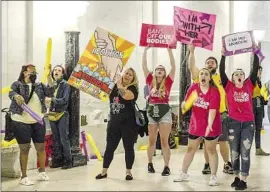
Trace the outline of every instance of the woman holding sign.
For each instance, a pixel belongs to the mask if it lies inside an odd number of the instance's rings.
[[[228,78],[225,72],[225,63],[224,48],[222,54],[220,65],[220,72],[222,84],[225,89],[226,94],[227,98],[229,117],[228,123],[229,127],[229,140],[231,151],[231,155],[234,173],[236,176],[231,186],[238,190],[243,190],[247,188],[247,182],[246,180],[249,175],[250,163],[250,150],[252,145],[254,134],[255,128],[253,108],[252,98],[254,86],[256,85],[257,75],[258,70],[259,66],[259,59],[257,55],[260,49],[254,49],[254,56],[253,67],[250,75],[245,81],[245,74],[242,69],[238,69],[233,72],[231,82]],[[241,166],[240,163],[240,157],[241,159]],[[241,171],[241,178],[240,175],[240,169]]]
[[[197,97],[193,103],[189,129],[188,148],[186,153],[184,159],[182,166],[182,171],[179,178],[174,180],[174,182],[180,182],[187,179],[188,177],[187,171],[203,138],[205,142],[205,147],[209,156],[209,162],[211,170],[211,175],[209,183],[210,186],[214,186],[217,185],[217,178],[216,174],[218,166],[218,156],[216,148],[217,143],[218,139],[221,134],[222,130],[221,123],[221,116],[219,112],[220,100],[220,94],[218,90],[214,85],[211,72],[206,68],[204,68],[199,71],[199,83],[195,83],[189,88],[185,99],[181,108],[185,110],[187,100],[194,94],[192,93],[196,93]]]
[[[96,179],[100,179],[107,178],[107,171],[113,159],[114,152],[122,138],[125,151],[126,171],[126,180],[132,180],[133,178],[131,171],[134,161],[135,157],[134,148],[134,144],[136,140],[138,135],[138,131],[139,127],[136,123],[135,117],[134,104],[136,102],[138,95],[138,81],[136,73],[133,68],[129,68],[125,71],[123,76],[119,78],[110,95],[110,116],[107,128],[107,141],[106,148],[104,156],[103,167],[102,172],[96,176]]]
[[[161,147],[163,152],[163,156],[165,164],[162,174],[162,176],[166,176],[170,175],[169,163],[170,159],[170,148],[168,143],[168,139],[171,131],[172,124],[172,120],[171,109],[169,105],[169,100],[171,88],[174,80],[175,74],[175,61],[171,49],[167,49],[169,54],[171,66],[171,70],[168,76],[166,75],[166,71],[164,66],[160,65],[156,67],[153,75],[149,70],[147,66],[147,51],[150,47],[146,47],[144,51],[142,65],[147,84],[150,92],[149,97],[149,104],[147,109],[149,124],[148,123],[149,142],[147,151],[148,157],[148,173],[154,173],[155,171],[152,161],[154,151],[158,133],[159,130],[161,142]]]

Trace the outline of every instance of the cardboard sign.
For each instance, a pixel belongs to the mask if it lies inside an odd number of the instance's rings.
[[[247,31],[243,32],[240,32],[227,35],[222,37],[222,39],[223,47],[225,48],[224,53],[225,56],[229,56],[239,54],[250,52],[252,52],[254,47],[255,43],[252,31]]]
[[[201,47],[205,49],[211,50],[213,49],[214,33],[215,29],[216,15],[205,13],[190,10],[178,7],[174,7],[174,22],[175,36],[177,40],[185,44],[188,44],[192,42],[193,45],[197,47]]]
[[[162,48],[171,48],[175,49],[176,47],[177,42],[174,39],[174,27],[169,25],[159,25],[147,24],[143,23],[142,26],[141,31],[140,42],[140,46],[142,46],[146,47],[146,46]]]
[[[85,49],[69,79],[68,80],[68,84],[85,92],[102,101],[107,101],[110,93],[115,84],[116,79],[120,74],[124,66],[127,62],[131,55],[135,47],[134,44],[120,37],[101,28],[97,27],[95,31]]]

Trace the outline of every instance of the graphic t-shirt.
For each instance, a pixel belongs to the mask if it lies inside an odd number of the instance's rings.
[[[169,75],[166,77],[165,82],[165,94],[163,95],[161,95],[159,91],[154,89],[152,85],[153,76],[150,72],[146,79],[146,84],[147,84],[150,91],[149,92],[149,103],[152,104],[168,104],[169,102],[169,100],[171,89],[173,82],[173,81]]]
[[[127,90],[130,90],[134,95],[134,99],[132,100],[126,100],[122,98],[118,91],[117,85],[115,85],[110,95],[110,110],[111,118],[117,117],[115,118],[122,117],[135,117],[135,114],[133,106],[134,103],[131,103],[136,101],[138,96],[138,92],[137,88],[133,85],[128,87]]]
[[[215,73],[215,74],[212,75],[212,78],[215,84],[219,91],[221,99],[220,106],[220,110],[219,108],[220,113],[222,113],[226,111],[227,111],[226,106],[226,94],[224,89],[222,85],[220,74]],[[199,81],[198,76],[194,81],[194,83],[199,83]]]
[[[242,88],[238,88],[230,81],[228,81],[226,86],[225,89],[227,97],[228,109],[230,119],[231,118],[241,122],[252,121],[254,120],[253,108],[252,97],[254,86],[251,81],[250,79],[249,79],[244,82],[244,84]]]
[[[193,104],[190,122],[189,129],[189,134],[191,134],[197,136],[205,136],[206,129],[208,125],[208,121],[209,111],[211,109],[216,109],[217,111],[212,127],[213,131],[209,133],[208,137],[215,137],[220,135],[221,133],[221,116],[219,112],[220,102],[220,94],[217,88],[211,87],[209,89],[205,94],[202,92],[198,83],[195,83],[189,88],[186,95],[185,100],[186,101],[193,91],[197,91],[198,97],[196,101]]]

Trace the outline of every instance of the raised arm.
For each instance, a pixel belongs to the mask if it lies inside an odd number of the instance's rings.
[[[255,86],[256,84],[257,77],[259,66],[259,59],[255,51],[254,55],[253,66],[250,73],[250,79],[253,85]]]
[[[195,80],[197,78],[199,71],[200,70],[196,67],[195,62],[195,57],[194,53],[195,47],[194,45],[189,45],[189,51],[190,51],[189,55],[188,64],[188,68],[191,74],[192,79]]]
[[[222,84],[224,88],[226,87],[228,80],[228,78],[225,71],[225,62],[224,49],[222,49],[222,55],[220,63],[220,71],[219,69]]]
[[[142,66],[145,77],[146,78],[150,72],[147,65],[147,50],[151,47],[145,47],[145,49],[143,55],[142,62]]]
[[[170,71],[169,75],[172,80],[174,80],[176,68],[175,61],[173,54],[171,49],[167,48],[167,50],[169,55],[171,67],[171,71]]]

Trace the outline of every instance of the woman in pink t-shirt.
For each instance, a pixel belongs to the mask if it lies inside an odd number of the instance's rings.
[[[257,55],[259,49],[254,50],[254,56],[253,67],[250,75],[245,81],[245,74],[243,70],[239,69],[233,72],[231,82],[228,78],[225,72],[225,60],[224,51],[222,51],[222,56],[220,64],[220,72],[222,84],[225,89],[227,100],[227,104],[229,116],[228,124],[229,130],[229,139],[232,162],[234,173],[236,176],[231,186],[238,190],[243,190],[247,188],[247,183],[246,179],[249,174],[250,164],[250,150],[252,145],[255,127],[254,118],[252,98],[254,86],[255,86],[257,78],[257,74],[259,66],[259,59]],[[241,167],[240,164],[240,157],[241,159]],[[241,173],[241,179],[240,176],[240,171]]]
[[[220,100],[220,95],[218,89],[214,85],[212,80],[211,73],[208,69],[204,68],[199,71],[199,83],[195,83],[189,88],[184,101],[182,104],[182,108],[185,108],[185,103],[189,97],[192,93],[196,92],[198,96],[196,100],[193,104],[189,128],[188,148],[186,153],[184,159],[182,166],[182,171],[179,178],[174,180],[174,182],[180,182],[187,179],[188,177],[187,171],[194,157],[196,151],[202,140],[204,139],[207,152],[209,156],[209,162],[211,171],[211,175],[209,183],[210,186],[214,186],[217,185],[217,179],[216,174],[218,166],[218,155],[216,150],[216,146],[218,138],[221,133],[221,117],[219,112]]]
[[[169,101],[170,93],[175,74],[175,61],[171,49],[167,49],[169,54],[171,66],[171,71],[167,77],[166,72],[164,66],[160,65],[155,68],[153,74],[149,72],[147,65],[147,51],[150,47],[146,47],[144,51],[142,65],[147,85],[149,90],[149,94],[147,112],[149,122],[148,124],[149,142],[147,151],[148,159],[148,172],[154,174],[155,170],[153,166],[152,159],[158,132],[159,130],[161,142],[161,146],[164,158],[165,164],[163,171],[161,175],[166,176],[170,175],[169,163],[170,157],[170,148],[168,142],[169,135],[171,131],[172,121],[171,108],[170,110]]]

